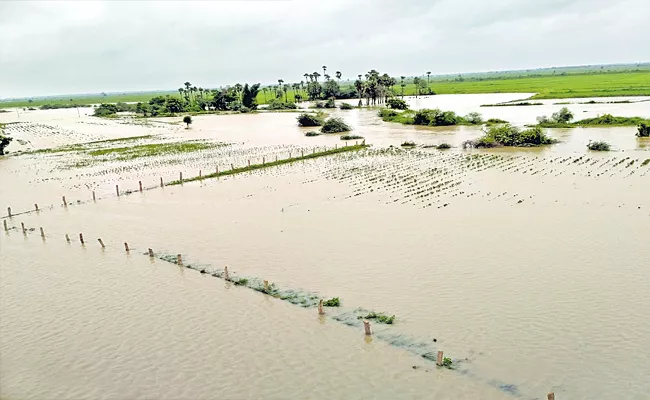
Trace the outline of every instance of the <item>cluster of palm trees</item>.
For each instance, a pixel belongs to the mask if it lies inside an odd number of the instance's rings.
[[[188,104],[195,103],[199,98],[204,100],[204,94],[206,94],[210,91],[201,87],[194,86],[189,82],[185,82],[183,87],[179,88],[178,91],[182,99],[186,99],[185,100]]]

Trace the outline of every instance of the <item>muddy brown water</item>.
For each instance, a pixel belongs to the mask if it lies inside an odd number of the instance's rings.
[[[152,398],[288,398],[308,396],[312,398],[541,398],[553,390],[558,398],[648,398],[649,353],[645,341],[650,335],[649,281],[650,165],[641,165],[650,155],[630,128],[551,131],[564,142],[550,148],[487,151],[381,150],[409,139],[419,143],[458,142],[480,133],[471,128],[421,129],[382,123],[373,112],[355,110],[341,113],[376,149],[365,153],[323,158],[235,176],[113,197],[114,181],[136,188],[139,176],[156,183],[155,175],[208,165],[188,154],[171,166],[166,158],[130,169],[136,162],[57,171],[61,159],[48,155],[11,157],[0,160],[1,202],[20,210],[43,198],[41,210],[7,219],[11,231],[0,234],[0,377],[2,398]],[[334,137],[303,138],[292,114],[197,117],[193,129],[160,128],[164,137],[212,138],[235,143],[235,152],[209,155],[209,163],[339,143]],[[227,265],[236,276],[266,279],[281,287],[340,297],[343,305],[319,319],[314,308],[303,308],[143,254],[149,248],[217,269]],[[394,326],[375,324],[373,340],[365,340],[362,329],[335,320],[358,307],[397,315]],[[439,369],[410,350],[413,343],[422,343],[453,358],[457,370]],[[609,137],[621,151],[601,154],[584,151],[584,142],[598,137]],[[102,200],[90,203],[87,185],[96,184]],[[150,128],[110,126],[111,135],[119,137],[121,127],[137,133]],[[76,121],[56,125],[77,131]],[[62,207],[59,198],[63,193],[72,204]],[[39,174],[53,179],[29,183]],[[78,232],[84,232],[86,246],[78,243]],[[25,236],[20,231],[21,221],[28,227]],[[125,240],[134,250],[125,255]]]

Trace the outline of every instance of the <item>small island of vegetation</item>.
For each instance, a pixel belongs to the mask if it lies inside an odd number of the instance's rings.
[[[463,143],[463,148],[482,148],[505,147],[533,147],[557,143],[557,140],[546,135],[540,127],[534,127],[526,129],[521,129],[515,126],[508,124],[488,126],[483,136],[475,140],[470,140]]]

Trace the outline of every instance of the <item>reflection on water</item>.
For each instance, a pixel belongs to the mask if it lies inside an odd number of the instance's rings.
[[[560,398],[645,398],[650,391],[645,374],[650,368],[646,339],[650,334],[648,284],[650,200],[648,141],[634,137],[634,128],[583,128],[550,130],[562,143],[547,148],[479,150],[384,150],[405,141],[459,144],[481,133],[474,127],[426,128],[383,123],[372,110],[332,111],[346,119],[376,150],[329,157],[224,178],[113,197],[114,184],[135,190],[138,180],[155,187],[159,177],[194,176],[198,170],[315,147],[341,145],[336,135],[305,138],[292,113],[196,117],[192,129],[107,124],[103,129],[113,137],[154,132],[164,138],[208,138],[233,143],[230,148],[204,154],[97,165],[85,168],[62,170],[58,167],[76,156],[70,154],[11,157],[0,160],[0,207],[27,212],[38,201],[41,210],[7,219],[11,231],[0,236],[0,397],[134,398],[139,397],[200,398],[313,398],[514,398],[542,398],[551,390]],[[301,308],[202,274],[143,256],[150,246],[158,253],[183,254],[184,261],[222,268],[225,264],[238,276],[260,277],[278,285],[341,298],[344,306],[319,319],[314,309]],[[360,307],[397,315],[393,326],[375,325],[376,337],[365,342],[362,330],[338,323],[331,317]],[[414,342],[431,343],[457,361],[458,371],[440,370],[406,350]],[[39,122],[90,135],[98,128],[68,116]],[[587,153],[588,140],[608,140],[619,152]],[[493,107],[489,112],[518,113],[538,107]],[[75,239],[81,231],[87,239],[86,247],[64,241],[65,233]],[[471,104],[495,103],[495,97],[476,95]],[[459,96],[447,99],[451,108],[463,106]],[[90,190],[97,190],[100,200],[91,202]],[[445,96],[417,100],[444,102]],[[41,225],[46,230],[45,242],[38,236]],[[34,231],[19,232],[21,222]],[[134,250],[125,256],[124,241]],[[61,207],[62,194],[71,204]]]

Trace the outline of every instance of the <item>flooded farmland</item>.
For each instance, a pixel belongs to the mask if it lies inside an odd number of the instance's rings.
[[[461,142],[482,135],[479,127],[425,128],[382,122],[374,110],[330,111],[350,123],[370,148],[160,188],[160,183],[217,172],[346,146],[337,135],[303,136],[308,129],[295,126],[295,112],[196,117],[189,130],[176,119],[106,120],[86,116],[91,109],[0,113],[8,134],[20,141],[8,149],[27,153],[0,158],[0,206],[8,227],[0,236],[0,397],[5,398],[212,398],[301,398],[309,386],[309,398],[537,399],[553,391],[558,399],[609,398],[646,399],[649,392],[650,351],[644,343],[650,335],[650,161],[650,141],[634,137],[635,127],[549,129],[561,143],[543,148],[461,150]],[[464,114],[471,111],[523,125],[563,107],[549,100],[538,106],[480,107],[526,97],[520,94],[436,96],[409,100],[413,108],[438,107]],[[569,108],[581,119],[603,114],[650,117],[650,102],[586,104],[576,100]],[[427,148],[403,149],[399,145],[408,139],[425,146],[449,142],[454,148],[444,151]],[[616,151],[597,153],[586,151],[588,141],[605,139]],[[320,299],[340,298],[340,307],[327,307],[319,317],[316,306]],[[451,369],[434,365],[439,350],[452,360]],[[374,335],[365,337],[362,319],[370,319]],[[147,153],[151,145],[176,151]],[[396,316],[388,325],[372,315]]]

